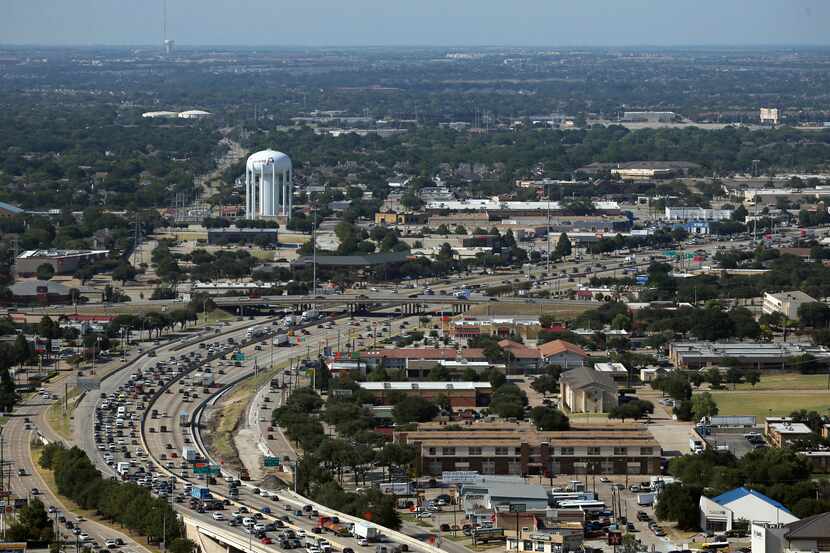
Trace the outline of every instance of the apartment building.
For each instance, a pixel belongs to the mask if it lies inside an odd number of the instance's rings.
[[[358,382],[360,389],[370,393],[377,405],[390,405],[394,400],[402,395],[420,397],[427,400],[433,401],[442,396],[447,398],[451,407],[455,409],[474,408],[488,405],[492,394],[491,385],[487,382]]]
[[[780,313],[791,320],[799,320],[798,310],[802,304],[815,303],[818,301],[802,291],[792,291],[777,293],[765,293],[762,307],[763,313],[768,314]]]
[[[467,422],[457,425],[440,422],[419,424],[417,430],[395,432],[395,442],[414,445],[416,452],[416,467],[421,474],[439,475],[445,471],[477,471],[483,474],[513,475],[590,474],[659,474],[662,451],[658,443],[642,425],[630,423],[608,423],[601,425],[574,424],[568,431],[541,432],[528,422]]]

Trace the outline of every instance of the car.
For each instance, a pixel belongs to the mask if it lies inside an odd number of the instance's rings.
[[[90,535],[85,532],[81,532],[78,536],[81,542],[82,541],[91,541],[92,539]]]
[[[219,521],[223,521],[225,518],[223,514],[219,512],[213,512],[212,515],[213,520]]]
[[[606,483],[610,482],[609,478],[604,476],[603,475],[600,479],[600,482],[605,483]]]
[[[118,545],[115,539],[108,539],[106,540],[105,541],[105,546],[109,549],[113,549],[117,547],[118,547]]]
[[[261,544],[271,544],[273,543],[271,539],[267,536],[264,536],[259,540]]]
[[[40,495],[40,492],[38,488],[32,488],[30,491],[30,495],[35,496]]]
[[[369,541],[365,538],[359,538],[357,541],[358,545],[361,546],[367,546],[369,545]]]

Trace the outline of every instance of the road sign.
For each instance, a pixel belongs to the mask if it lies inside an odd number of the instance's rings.
[[[268,456],[264,457],[264,466],[267,467],[277,467],[281,465],[281,460],[277,457]]]
[[[234,356],[234,359],[237,361],[244,361],[246,358],[245,354],[243,352],[239,351],[237,351]]]
[[[214,465],[205,465],[201,466],[194,466],[193,473],[195,474],[218,475],[220,471],[219,467]]]
[[[509,512],[516,513],[522,513],[527,511],[527,507],[526,504],[522,503],[518,503],[514,504],[510,504],[509,508]]]

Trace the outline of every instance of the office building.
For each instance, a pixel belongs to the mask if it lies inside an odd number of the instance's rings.
[[[763,313],[768,314],[780,313],[782,315],[791,320],[799,320],[798,310],[801,305],[809,303],[817,303],[815,299],[803,292],[797,291],[792,291],[777,293],[765,293],[762,307]]]
[[[717,221],[730,220],[732,213],[730,210],[718,209],[712,209],[697,207],[665,207],[665,219],[672,222],[701,221]]]

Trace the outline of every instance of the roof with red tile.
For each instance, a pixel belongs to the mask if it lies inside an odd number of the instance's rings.
[[[544,344],[538,348],[541,355],[545,358],[562,353],[569,352],[582,357],[588,357],[584,350],[578,346],[569,342],[559,339],[552,341]]]

